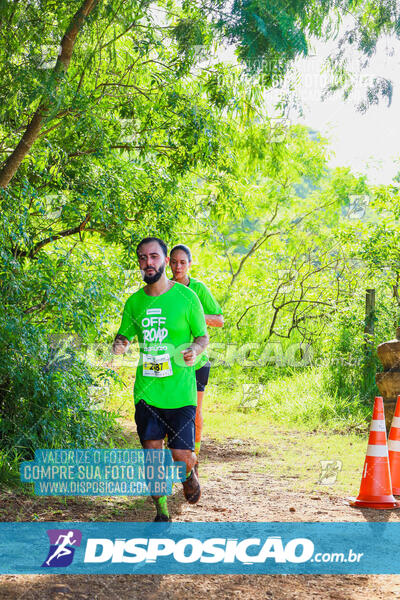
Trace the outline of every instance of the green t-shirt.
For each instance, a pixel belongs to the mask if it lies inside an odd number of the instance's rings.
[[[190,367],[184,363],[182,352],[196,337],[205,335],[207,331],[203,309],[197,294],[176,281],[172,288],[160,296],[149,296],[142,288],[130,296],[126,302],[118,334],[123,335],[131,342],[137,335],[140,351],[140,358],[137,366],[134,390],[135,405],[142,399],[148,404],[161,408],[178,408],[188,405],[197,405],[197,399],[194,366]]]
[[[222,314],[222,309],[209,290],[204,283],[192,277],[189,277],[189,283],[187,287],[191,289],[196,293],[199,298],[203,308],[205,314]],[[202,367],[208,360],[208,356],[205,350],[204,352],[197,357],[195,365],[196,370]]]

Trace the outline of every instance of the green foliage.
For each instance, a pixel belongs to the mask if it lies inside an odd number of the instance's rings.
[[[6,451],[0,450],[0,481],[4,486],[11,487],[16,487],[20,484],[20,480],[19,469],[20,462],[24,460],[24,455],[19,453],[14,450]]]
[[[352,294],[356,279],[349,265],[348,245],[341,243],[342,216],[352,196],[369,190],[364,179],[354,177],[347,169],[327,170],[326,145],[323,139],[312,137],[306,128],[294,127],[286,129],[284,138],[277,142],[269,142],[275,131],[266,124],[253,123],[246,128],[233,147],[237,159],[232,179],[225,180],[219,185],[203,183],[200,208],[208,208],[208,216],[197,220],[202,237],[207,226],[212,246],[200,242],[201,263],[209,264],[213,275],[213,285],[219,289],[230,326],[221,334],[230,342],[254,342],[255,331],[259,341],[265,343],[279,339],[289,343],[314,342],[330,317]],[[228,197],[239,198],[235,210],[227,212]]]
[[[115,415],[95,408],[90,401],[89,388],[94,382],[94,378],[90,373],[85,363],[72,351],[57,360],[51,345],[45,338],[39,329],[26,323],[20,313],[6,314],[1,307],[0,352],[1,411],[0,426],[0,450],[7,452],[11,447],[14,453],[26,458],[31,457],[34,450],[38,448],[71,447],[89,447],[95,445],[105,445],[113,427]]]
[[[377,291],[375,314],[373,318],[374,332],[373,336],[364,334],[365,318],[365,290],[362,286],[345,308],[336,314],[326,331],[326,335],[323,345],[325,355],[324,362],[327,367],[325,385],[327,392],[350,398],[354,401],[360,401],[370,406],[375,395],[379,394],[375,381],[375,373],[382,370],[382,366],[379,361],[376,352],[376,348],[378,344],[393,338],[398,308],[384,286],[380,287],[376,283]]]
[[[370,106],[376,105],[381,99],[386,99],[389,106],[391,102],[393,93],[393,85],[391,81],[379,76],[364,81],[362,73],[376,52],[378,41],[383,38],[390,39],[390,36],[400,38],[400,22],[397,3],[390,0],[369,1],[365,2],[357,1],[341,2],[337,3],[338,11],[351,11],[354,22],[350,29],[346,30],[338,41],[337,50],[331,54],[327,61],[327,65],[332,75],[332,81],[327,87],[326,93],[332,93],[342,89],[344,99],[348,98],[358,85],[365,88],[365,97],[358,105],[358,109],[362,112],[366,112]],[[387,53],[389,57],[394,55],[394,50],[387,47]],[[357,67],[353,68],[356,61],[358,63]]]
[[[211,25],[193,2],[181,6],[161,3],[159,10],[164,16],[157,20],[146,2],[140,4],[130,1],[99,3],[77,38],[71,62],[64,78],[55,87],[51,61],[56,58],[60,41],[79,3],[74,2],[58,10],[53,4],[22,2],[12,6],[7,4],[4,18],[9,24],[9,33],[0,35],[0,46],[4,60],[0,68],[1,89],[9,89],[0,110],[0,157],[5,160],[20,139],[22,131],[44,96],[48,105],[39,136],[3,195],[3,209],[10,212],[10,228],[13,232],[7,246],[16,257],[36,254],[39,244],[72,230],[96,232],[107,242],[121,242],[131,252],[140,236],[151,227],[166,236],[171,228],[171,215],[185,208],[187,189],[183,179],[186,173],[200,164],[215,165],[222,158],[229,143],[221,115],[222,103],[218,89],[223,83],[223,74],[219,73],[217,88],[205,87],[204,74],[209,80],[212,70],[194,72],[200,59],[194,50],[199,44],[206,50],[212,43]]]
[[[307,27],[311,25],[310,8],[315,7],[312,2],[301,0],[295,0],[290,2],[264,1],[250,1],[237,0],[233,3],[231,18],[225,26],[231,42],[238,44],[238,57],[245,62],[249,71],[253,73],[261,70],[264,77],[264,82],[268,85],[281,79],[290,61],[298,55],[307,53],[307,44],[306,33]],[[328,9],[328,3],[322,3],[324,10]]]
[[[325,349],[327,360],[329,366],[326,381],[326,389],[331,393],[355,399],[360,399],[369,402],[376,392],[375,386],[371,388],[366,384],[364,368],[365,360],[365,343],[363,333],[364,328],[363,301],[362,293],[357,295],[358,302],[353,302],[334,317],[329,331],[331,335],[326,337],[326,345]],[[377,358],[374,352],[373,364],[376,370],[377,364]]]
[[[255,123],[248,125],[233,147],[237,159],[233,177],[225,187],[203,182],[198,224],[192,224],[192,233],[199,242],[191,245],[194,257],[193,274],[206,282],[223,304],[225,323],[224,329],[211,331],[211,347],[216,344],[213,356],[220,382],[233,388],[239,384],[260,384],[283,391],[304,374],[304,383],[310,375],[310,365],[318,366],[318,384],[310,392],[313,402],[290,403],[289,419],[312,423],[358,424],[369,413],[371,400],[377,392],[374,380],[376,371],[381,369],[375,350],[378,344],[393,337],[399,310],[398,190],[396,186],[371,187],[363,176],[355,177],[348,168],[327,169],[325,142],[301,127],[289,128],[278,144],[271,142],[271,125]],[[373,336],[364,334],[366,288],[376,289],[375,331]],[[239,197],[235,212],[224,209],[225,195]],[[286,414],[276,398],[277,406],[267,405],[279,415]],[[208,210],[207,216],[202,216],[201,210]],[[205,244],[205,227],[209,236]]]
[[[190,235],[199,264],[192,271],[211,286],[224,306],[225,330],[212,333],[212,339],[241,349],[226,379],[289,383],[292,365],[282,358],[291,355],[299,372],[307,372],[303,344],[311,345],[316,358],[328,353],[327,382],[332,397],[303,411],[303,419],[311,424],[313,411],[324,422],[345,419],[353,411],[348,403],[351,397],[356,422],[360,416],[357,401],[365,391],[361,368],[343,369],[343,361],[361,357],[363,292],[366,284],[379,287],[380,309],[376,337],[388,334],[399,306],[399,261],[396,227],[400,212],[397,187],[374,189],[347,169],[327,170],[327,142],[305,127],[291,127],[268,117],[264,91],[281,79],[294,57],[306,53],[309,35],[331,35],[334,27],[331,9],[337,14],[351,6],[360,27],[345,40],[370,56],[383,30],[400,30],[388,2],[371,3],[292,0],[285,2],[198,3],[190,1],[99,2],[79,31],[68,68],[55,71],[60,43],[80,2],[25,1],[1,3],[0,55],[0,158],[6,165],[28,125],[38,113],[42,122],[31,147],[0,196],[0,453],[0,475],[8,479],[19,457],[30,457],[35,447],[104,445],[109,442],[116,415],[96,406],[90,390],[96,380],[96,370],[88,361],[90,343],[110,344],[125,298],[139,282],[135,250],[138,240],[153,233],[171,243]],[[369,218],[352,223],[347,214],[353,196],[373,196]],[[240,63],[233,68],[218,60],[218,51],[225,40],[235,44]],[[53,340],[73,334],[81,345],[61,352]],[[381,82],[370,91],[369,102],[374,102],[390,89]],[[100,383],[114,378],[114,373],[101,363]],[[279,342],[279,353],[270,360],[268,344]],[[354,269],[350,260],[361,261]],[[223,361],[230,362],[228,350]]]
[[[74,245],[63,240],[55,244],[53,253],[42,253],[38,260],[21,263],[3,248],[1,252],[0,286],[2,299],[0,325],[0,469],[4,480],[12,480],[15,465],[19,458],[29,459],[36,448],[104,446],[109,444],[116,425],[116,414],[99,407],[91,397],[90,389],[96,382],[96,374],[85,359],[83,351],[88,344],[103,334],[110,320],[119,312],[121,304],[114,292],[116,282],[121,280],[121,269],[103,249],[95,244],[73,250]],[[103,268],[98,268],[100,261]]]
[[[192,185],[188,173],[198,166],[215,166],[225,159],[229,143],[226,119],[221,118],[223,109],[233,98],[224,84],[225,70],[195,71],[200,58],[193,49],[200,44],[205,50],[212,44],[211,25],[196,3],[160,3],[158,16],[146,2],[100,2],[79,33],[68,69],[62,77],[54,72],[59,45],[80,2],[75,1],[61,7],[45,0],[38,2],[2,3],[0,46],[3,59],[0,68],[0,157],[6,160],[41,103],[46,106],[39,135],[7,188],[1,191],[0,276],[3,316],[1,334],[1,448],[29,456],[36,447],[105,444],[115,422],[114,415],[95,408],[89,391],[96,374],[83,355],[90,342],[99,341],[105,346],[111,342],[110,325],[119,318],[125,286],[137,282],[135,247],[140,238],[153,233],[168,240],[179,223],[177,215],[191,212],[187,198]],[[57,367],[52,340],[72,333],[82,346]],[[224,87],[225,100],[219,91]]]

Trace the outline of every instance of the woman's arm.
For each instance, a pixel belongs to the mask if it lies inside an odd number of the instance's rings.
[[[223,315],[221,314],[206,314],[205,317],[207,326],[214,327],[223,327],[224,323]]]

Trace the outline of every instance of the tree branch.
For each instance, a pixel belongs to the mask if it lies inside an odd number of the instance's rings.
[[[48,300],[46,299],[47,295],[47,289],[44,293],[42,301],[38,304],[30,307],[24,310],[23,313],[26,314],[42,310],[48,303]]]
[[[125,150],[142,149],[146,147],[142,145],[133,145],[128,143],[126,144],[118,144],[112,145],[107,148],[112,149],[127,149]],[[68,158],[72,158],[85,155],[92,154],[100,150],[97,148],[93,148],[91,149],[78,151],[68,154]],[[174,150],[174,146],[162,145],[155,145],[153,146],[148,146],[148,148],[153,149],[157,149],[161,148]]]
[[[54,95],[57,90],[63,76],[67,72],[71,59],[77,36],[85,20],[95,7],[99,0],[84,0],[82,6],[75,14],[61,41],[60,48],[60,53],[53,71],[54,75],[53,88],[43,96],[37,109],[26,129],[20,141],[14,150],[5,162],[0,172],[0,188],[6,188],[18,169],[21,163],[38,137],[44,120],[52,103]]]
[[[14,254],[15,258],[24,257],[30,258],[34,258],[37,253],[47,244],[62,238],[67,237],[73,235],[77,233],[81,234],[81,233],[85,228],[90,219],[90,213],[87,213],[84,219],[78,226],[64,230],[48,237],[35,244],[31,250],[27,252],[16,249]]]
[[[273,232],[269,234],[266,233],[268,228],[277,216],[278,206],[278,202],[275,207],[274,212],[271,218],[268,222],[264,230],[262,237],[257,239],[252,246],[250,250],[241,260],[238,267],[237,271],[233,274],[231,279],[230,286],[232,286],[239,275],[245,263],[267,240],[275,235],[278,235],[282,232],[280,231]]]

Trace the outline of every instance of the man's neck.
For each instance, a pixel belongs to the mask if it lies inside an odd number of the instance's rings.
[[[159,296],[165,293],[175,284],[169,280],[164,272],[158,281],[152,284],[148,284],[143,288],[149,296]]]

